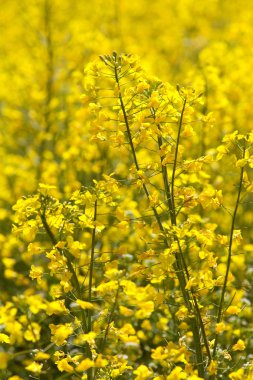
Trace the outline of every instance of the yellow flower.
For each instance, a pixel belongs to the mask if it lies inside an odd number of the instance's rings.
[[[62,359],[61,360],[56,362],[57,366],[57,368],[58,368],[60,372],[64,372],[63,371],[70,373],[73,372],[74,369],[75,368],[68,363],[68,358],[64,358]]]
[[[55,193],[55,189],[57,189],[56,186],[52,185],[45,184],[41,183],[39,183],[39,191],[41,194],[46,196],[47,195],[53,195],[51,194]]]
[[[76,367],[76,371],[80,372],[85,371],[90,368],[94,366],[94,362],[91,359],[87,358],[83,360],[82,360],[80,364]]]
[[[43,273],[43,268],[44,267],[40,266],[31,265],[31,269],[29,275],[32,279],[37,279],[39,284],[41,282],[41,278]]]
[[[75,339],[76,342],[79,342],[76,344],[82,344],[86,342],[90,345],[94,345],[95,343],[95,339],[97,334],[93,331],[90,332],[86,334],[79,334]]]
[[[46,305],[44,300],[42,296],[39,294],[35,294],[37,295],[34,295],[27,297],[27,302],[30,308],[30,311],[34,314],[40,313],[38,312],[41,310],[42,310],[46,309]]]
[[[176,380],[185,379],[187,378],[187,374],[185,373],[181,367],[177,366],[176,366],[166,378],[166,380]]]
[[[41,362],[41,364],[34,361],[32,363],[25,367],[25,369],[26,369],[31,372],[39,374],[41,373],[43,365]]]
[[[96,306],[92,303],[77,299],[76,302],[82,309],[94,309],[95,307]]]
[[[188,314],[188,308],[187,310],[186,306],[182,305],[176,313],[177,314],[175,314],[178,319],[181,320],[185,320],[183,319],[187,318]]]
[[[73,329],[71,326],[71,324],[61,324],[57,325],[51,324],[49,326],[51,330],[52,335],[51,340],[53,342],[58,346],[62,345],[66,343],[66,340],[73,331]]]
[[[137,93],[140,93],[147,89],[149,89],[150,85],[146,82],[143,81],[143,82],[138,83],[136,90]]]
[[[211,375],[215,375],[217,372],[217,361],[213,360],[212,359],[207,369],[209,374]]]
[[[153,91],[149,100],[148,106],[149,108],[153,108],[155,109],[159,107],[160,103],[160,101],[158,91]]]
[[[158,346],[157,348],[152,350],[152,354],[151,355],[152,359],[157,360],[166,360],[164,359],[168,358],[169,354],[168,349],[166,347]]]
[[[69,314],[69,310],[67,309],[65,305],[65,301],[63,300],[56,300],[58,301],[53,301],[49,303],[48,303],[46,312],[50,317],[52,314],[56,314],[57,315],[62,313],[67,314]]]
[[[191,277],[188,281],[185,287],[185,289],[190,290],[198,284],[196,279],[195,277]]]
[[[135,317],[138,319],[141,319],[148,318],[154,310],[154,302],[152,301],[146,301],[142,302],[137,303],[140,310],[139,310],[135,313]]]
[[[58,350],[54,352],[53,356],[55,360],[55,362],[59,361],[61,358],[65,357],[65,353],[62,351],[58,351]]]
[[[135,333],[135,329],[133,327],[130,323],[126,323],[119,331],[123,334],[125,334],[134,335]]]
[[[119,310],[120,310],[120,314],[127,317],[128,316],[132,316],[134,313],[134,311],[124,306],[120,305]]]
[[[24,334],[24,338],[28,341],[35,342],[40,340],[40,335],[41,327],[38,323],[34,322],[32,322],[28,327]]]
[[[148,319],[146,319],[141,323],[141,327],[146,330],[149,331],[153,330],[152,329],[152,325]]]
[[[239,339],[236,344],[233,345],[232,350],[235,351],[241,351],[245,350],[246,347],[244,341],[241,339]]]
[[[240,369],[236,371],[229,374],[229,378],[232,380],[242,380],[246,379],[244,372],[244,369],[240,368]]]
[[[34,225],[27,225],[22,228],[22,233],[23,239],[27,242],[31,242],[35,239],[37,231],[37,227],[34,221]]]
[[[240,167],[241,168],[245,166],[249,161],[249,159],[245,158],[237,160],[236,165],[236,167]]]
[[[217,323],[215,329],[216,333],[219,334],[227,330],[228,328],[224,322],[219,322],[221,323]]]
[[[84,214],[80,216],[79,219],[81,222],[80,224],[82,228],[89,228],[93,229],[95,228],[94,221],[88,216]]]
[[[9,336],[3,333],[0,333],[0,343],[10,343],[10,339]]]
[[[37,352],[34,358],[34,359],[38,361],[45,360],[49,359],[50,357],[50,355],[44,352],[40,351],[41,352]]]
[[[140,365],[137,369],[132,372],[136,375],[135,380],[145,380],[149,378],[152,374],[152,372],[148,367],[144,365]]]
[[[54,284],[50,287],[50,291],[49,293],[50,295],[53,299],[58,298],[62,296],[62,289],[60,284]]]
[[[242,310],[238,307],[236,306],[232,306],[232,305],[230,306],[226,309],[225,314],[229,315],[240,314],[238,313]]]
[[[98,355],[95,361],[95,367],[104,367],[108,365],[108,360],[107,360],[101,357],[103,356],[99,355]]]
[[[144,340],[144,341],[148,339],[144,332],[141,330],[139,330],[136,335],[137,335],[137,336],[140,340]]]

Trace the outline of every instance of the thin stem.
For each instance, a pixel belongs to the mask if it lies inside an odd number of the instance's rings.
[[[101,346],[100,352],[102,353],[104,351],[105,345],[109,331],[111,322],[112,322],[116,307],[118,299],[119,294],[120,286],[118,286],[116,293],[114,302],[109,316],[107,325],[104,336],[102,341]]]
[[[132,154],[135,166],[137,171],[141,170],[140,169],[138,162],[131,134],[130,128],[126,111],[124,103],[122,98],[119,80],[118,73],[116,65],[115,65],[114,69],[115,77],[116,82],[118,87],[119,95],[118,95],[121,107],[123,113],[124,121],[126,126],[128,138],[131,149]],[[155,207],[151,207],[155,215],[158,224],[161,231],[165,231],[160,220],[159,215]],[[148,199],[150,199],[150,195],[146,185],[143,182],[143,188],[146,195]]]
[[[83,293],[81,289],[77,275],[73,267],[70,256],[70,253],[67,254],[67,251],[59,248],[60,247],[56,247],[57,243],[58,243],[56,238],[51,230],[50,226],[48,224],[45,213],[45,209],[40,215],[41,220],[44,228],[51,241],[53,245],[60,253],[62,255],[67,258],[67,265],[68,269],[72,275],[71,280],[73,288],[76,289],[77,293],[77,297],[82,300],[84,299]],[[81,316],[82,322],[84,329],[85,332],[88,332],[88,326],[86,320],[85,314],[83,309],[81,309]],[[91,360],[92,358],[92,354],[88,342],[86,345],[86,349],[87,355]],[[90,376],[89,380],[93,379]]]
[[[46,75],[45,92],[44,115],[44,122],[45,126],[44,130],[44,134],[38,148],[39,164],[37,170],[37,179],[39,179],[41,175],[42,166],[43,162],[43,157],[42,157],[46,147],[46,136],[50,131],[52,122],[51,121],[51,113],[50,104],[53,97],[53,87],[54,65],[54,53],[52,37],[52,4],[50,4],[50,0],[44,0],[44,29],[46,44],[46,60],[45,69]]]
[[[164,155],[160,156],[161,168],[165,191],[165,195],[167,202],[169,212],[172,225],[176,225],[175,211],[173,207],[172,194],[171,195],[170,184],[168,179],[167,166],[162,164],[165,157]],[[158,134],[158,144],[159,150],[161,150],[163,143],[163,142],[162,138],[160,134]],[[152,107],[151,112],[153,117],[155,120],[155,111]],[[160,133],[161,133],[161,128],[159,123],[157,126]]]
[[[178,124],[178,131],[176,143],[174,160],[173,165],[171,183],[171,197],[173,204],[173,208],[175,211],[174,196],[175,178],[177,164],[178,156],[179,143],[180,139],[183,122],[184,113],[186,105],[187,100],[186,97],[183,101],[183,106],[181,112],[180,118]]]
[[[91,250],[90,260],[89,273],[88,297],[88,302],[92,303],[92,285],[93,277],[94,259],[95,253],[96,233],[96,228],[95,224],[97,217],[97,198],[94,203],[94,212],[93,217],[94,227],[92,231]],[[87,324],[88,324],[87,328],[88,332],[92,332],[92,312],[89,308],[87,311],[87,317],[88,321]],[[87,372],[87,376],[88,380],[92,380],[93,378],[93,368],[89,368]],[[90,354],[89,358],[92,359],[92,354],[90,351]]]
[[[77,291],[78,293],[78,297],[81,298],[81,290],[79,282],[75,271],[71,262],[71,260],[69,256],[63,250],[56,246],[58,242],[51,230],[46,219],[45,213],[44,212],[40,215],[43,226],[52,243],[55,247],[67,260],[67,265],[68,269],[72,275],[73,280],[72,280],[74,287]]]
[[[175,207],[174,200],[174,194],[171,193],[169,180],[168,179],[167,167],[162,163],[165,156],[161,156],[160,159],[161,163],[162,173],[166,197],[168,206],[169,213],[172,225],[176,226],[177,224]],[[212,358],[207,338],[203,321],[201,315],[197,300],[192,291],[191,293],[194,307],[197,315],[201,330],[205,346],[209,361],[210,362]],[[176,142],[176,148],[173,167],[172,180],[173,186],[174,188],[174,183],[175,175],[178,153],[178,149],[180,134],[183,122],[183,116],[186,104],[186,100],[185,99],[183,106],[179,123],[179,130]],[[175,233],[173,239],[177,242],[178,248],[178,253],[174,253],[176,258],[178,267],[181,266],[180,260],[182,261],[182,265],[188,281],[190,277],[184,258],[180,242]],[[161,135],[158,135],[158,142],[159,150],[161,150],[163,142]],[[155,120],[155,111],[152,107],[151,112],[153,117]],[[160,124],[157,125],[159,132],[161,132]],[[200,338],[199,341],[200,344]]]
[[[229,243],[227,259],[227,263],[225,276],[222,288],[222,291],[219,304],[218,310],[217,319],[216,323],[220,323],[220,322],[222,318],[222,310],[223,312],[225,294],[227,286],[228,279],[231,262],[232,254],[233,238],[235,227],[236,218],[238,209],[240,203],[240,199],[242,190],[243,183],[244,167],[242,167],[240,173],[240,177],[238,190],[236,202],[234,210],[232,217],[231,227],[230,232]],[[215,357],[217,348],[218,340],[218,334],[215,335],[215,340],[213,350],[213,358]],[[245,149],[244,147],[242,159],[243,158],[245,157]]]
[[[92,288],[93,274],[94,262],[95,248],[96,232],[96,228],[95,225],[92,231],[91,250],[90,261],[89,272],[89,276],[88,295],[88,302],[92,302]],[[91,311],[92,310],[88,309],[88,331],[89,333],[92,329],[91,315]],[[94,207],[94,211],[93,220],[95,223],[97,216],[97,200],[95,200]]]
[[[205,373],[203,359],[203,355],[198,325],[196,319],[197,318],[190,318],[190,322],[193,334],[193,338],[195,345],[196,360],[196,364],[198,371],[199,376],[205,378]],[[131,149],[134,162],[137,171],[139,170],[139,166],[133,142],[129,125],[128,118],[123,99],[122,98],[120,85],[116,62],[116,58],[114,68],[115,78],[118,88],[118,96],[123,114],[124,120],[126,126],[128,138]],[[176,261],[174,265],[174,269],[179,281],[181,291],[186,305],[190,313],[192,314],[192,306],[189,294],[185,288],[186,286],[186,281],[184,272],[184,268],[182,266],[182,262],[180,259],[180,253],[175,253]],[[154,214],[161,232],[164,232],[164,228],[159,215],[155,207],[152,207]],[[143,188],[146,195],[149,200],[150,195],[146,185],[143,182]],[[171,199],[172,203],[171,211],[175,210],[173,202],[172,193],[169,197],[166,193],[167,199]],[[174,184],[176,165],[174,161],[173,172],[173,186]],[[180,133],[182,127],[183,115],[181,115],[179,126]],[[169,248],[169,243],[166,237],[164,237],[164,242],[166,247]],[[177,159],[178,148],[178,144],[177,145],[175,158]],[[184,103],[183,112],[185,107],[186,101]],[[179,143],[179,134],[178,135],[178,141]]]

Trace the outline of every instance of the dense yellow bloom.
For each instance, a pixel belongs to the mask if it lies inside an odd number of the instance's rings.
[[[157,379],[183,379],[196,380],[211,375],[233,379],[250,378],[250,345],[246,344],[248,331],[252,331],[251,288],[252,247],[253,135],[251,121],[253,116],[251,79],[253,63],[251,42],[253,37],[251,3],[245,0],[204,2],[199,0],[144,1],[108,0],[105,7],[102,0],[88,2],[60,0],[10,0],[1,3],[1,16],[0,71],[0,265],[0,316],[1,334],[0,367],[9,379],[25,377],[25,371],[53,379],[77,370],[84,380],[90,367],[97,378]],[[240,352],[244,350],[240,369],[235,370]],[[65,345],[64,350],[52,353],[55,346]],[[209,350],[217,350],[210,364]],[[53,354],[54,366],[46,362]]]

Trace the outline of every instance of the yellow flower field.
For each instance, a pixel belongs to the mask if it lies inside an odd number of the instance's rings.
[[[0,32],[0,256],[0,380],[7,380],[85,380],[181,380],[253,380],[253,229],[253,108],[252,104],[253,92],[253,14],[250,1],[201,0],[110,0],[106,2],[99,0],[8,0],[1,3]]]

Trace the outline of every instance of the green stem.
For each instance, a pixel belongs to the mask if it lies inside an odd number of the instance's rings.
[[[58,243],[47,222],[46,217],[44,211],[40,216],[44,228],[52,243],[55,247],[67,260],[67,265],[68,269],[72,275],[72,280],[74,288],[77,290],[78,296],[81,300],[82,294],[80,286],[76,273],[74,269],[70,258],[69,255],[66,254],[66,252],[58,247],[56,247],[57,243]]]
[[[222,291],[219,304],[217,318],[216,323],[220,323],[222,318],[222,314],[224,303],[225,294],[227,286],[228,279],[231,262],[232,254],[233,236],[235,228],[235,225],[238,208],[240,203],[240,199],[242,190],[243,183],[244,167],[242,167],[240,173],[240,177],[238,190],[236,202],[234,210],[232,217],[231,227],[230,232],[229,243],[227,259],[227,263],[225,276],[222,288]],[[215,335],[215,340],[213,350],[213,358],[215,357],[218,343],[218,334]],[[243,159],[245,156],[245,149],[244,147],[243,154]]]
[[[171,183],[171,197],[173,205],[174,213],[175,213],[174,193],[175,182],[176,166],[177,168],[178,152],[180,139],[183,122],[184,113],[186,105],[187,100],[186,97],[183,101],[183,106],[181,112],[180,118],[178,124],[178,131],[176,143],[174,160],[173,165]]]
[[[165,157],[166,156],[160,156],[161,167],[163,180],[164,183],[165,195],[170,216],[171,222],[172,225],[176,225],[176,218],[173,206],[172,195],[171,196],[170,184],[168,179],[167,166],[163,165],[163,161]],[[158,145],[160,152],[162,147],[163,143],[162,137],[158,134]],[[151,111],[153,115],[154,119],[155,117],[155,112],[153,108]],[[161,128],[159,124],[157,125],[159,132],[161,132]]]
[[[65,251],[57,247],[56,248],[57,242],[58,243],[56,238],[51,230],[50,226],[48,224],[45,213],[45,209],[40,215],[41,220],[44,228],[51,241],[53,245],[60,253],[62,255],[67,258],[67,265],[68,269],[72,275],[71,280],[73,288],[76,289],[77,293],[77,297],[82,300],[84,299],[83,293],[81,289],[77,275],[73,267],[70,256],[71,255],[68,251],[68,255],[66,249]],[[85,314],[83,309],[81,309],[81,316],[82,322],[84,329],[85,332],[88,332],[88,326],[86,320]],[[86,344],[87,357],[88,356],[91,360],[92,358],[92,354],[90,348],[88,344]]]
[[[50,0],[44,0],[44,29],[46,44],[46,58],[47,60],[45,66],[46,77],[45,90],[44,116],[45,130],[44,128],[42,139],[38,147],[39,163],[36,174],[38,179],[41,177],[41,173],[43,161],[43,157],[42,157],[46,147],[47,139],[46,135],[50,132],[52,122],[51,121],[51,113],[50,104],[53,97],[53,87],[54,65],[54,51],[52,39],[52,4],[50,4]]]
[[[116,307],[118,299],[120,287],[120,284],[117,289],[114,302],[109,316],[108,321],[104,335],[103,339],[101,344],[100,353],[103,353],[105,346],[105,345],[109,331],[111,322],[112,322]]]
[[[114,302],[112,306],[111,310],[109,314],[108,320],[102,341],[100,344],[98,352],[101,354],[103,354],[105,347],[106,342],[109,332],[111,323],[113,320],[118,300],[119,293],[120,289],[120,285],[119,284],[115,295],[115,297]],[[98,368],[95,368],[94,375],[94,380],[97,378],[98,370]]]
[[[171,224],[176,226],[177,222],[175,208],[172,201],[172,195],[170,191],[170,184],[168,179],[167,166],[162,164],[163,160],[165,157],[161,155],[160,161],[161,159],[161,164],[163,180],[164,184],[165,194],[167,200],[169,213],[170,214]],[[194,306],[200,326],[209,362],[209,364],[212,359],[204,324],[202,319],[197,300],[192,291],[191,293],[192,297]],[[180,242],[177,236],[175,234],[174,239],[177,243],[178,247],[178,250],[180,254],[180,258],[178,260],[181,258],[185,273],[188,281],[190,277],[184,258]],[[163,143],[162,137],[158,134],[158,142],[159,149],[160,151]],[[153,116],[155,120],[155,112],[153,108],[151,111]],[[196,333],[197,340],[199,344],[197,345],[201,345],[199,336],[198,338]],[[174,174],[176,170],[175,160],[173,165],[174,170]],[[182,125],[183,119],[181,116],[180,121],[180,127]],[[157,126],[159,131],[161,132],[161,128],[159,124]],[[177,143],[178,147],[179,139],[180,135],[178,134]],[[185,103],[182,111],[183,112],[185,108]],[[177,160],[177,152],[175,156]],[[181,131],[181,127],[179,128]],[[177,254],[176,257],[177,260]]]
[[[93,274],[94,262],[95,248],[96,232],[96,228],[94,224],[94,227],[92,231],[91,251],[90,259],[89,274],[88,297],[88,302],[92,303],[92,288]],[[91,311],[92,310],[88,309],[88,332],[92,331]],[[94,207],[94,211],[93,220],[95,223],[97,216],[97,200],[95,200]]]
[[[177,224],[175,207],[174,198],[174,192],[172,196],[170,189],[170,184],[168,179],[167,166],[162,164],[165,155],[160,157],[164,186],[166,199],[167,201],[169,213],[172,225],[176,226]],[[203,338],[205,347],[207,352],[209,363],[212,359],[203,321],[201,315],[197,300],[192,291],[191,293],[193,303],[197,316],[200,325],[201,331]],[[178,149],[181,130],[183,122],[183,116],[186,104],[186,100],[184,100],[183,106],[180,119],[176,144],[176,149],[174,158],[172,178],[171,184],[172,182],[173,184],[172,188],[174,188],[174,184],[176,168],[178,153]],[[174,241],[176,241],[178,246],[178,251],[175,255],[177,262],[177,266],[180,267],[182,266],[188,280],[190,277],[187,266],[185,262],[180,242],[175,233],[174,235]],[[163,142],[161,135],[158,135],[158,142],[159,150],[161,150]],[[151,111],[155,121],[155,110],[152,107]],[[158,129],[161,134],[161,128],[159,124],[157,124]],[[199,345],[201,346],[200,337],[196,339],[199,341]],[[181,259],[182,265],[180,262]]]
[[[126,127],[129,142],[135,166],[137,171],[141,170],[140,169],[137,158],[132,138],[129,124],[124,103],[122,98],[119,80],[118,73],[116,65],[115,64],[114,69],[115,79],[118,87],[119,95],[118,95],[121,107],[123,114],[124,120]],[[163,226],[159,217],[159,215],[155,207],[151,207],[155,215],[158,224],[161,231],[165,231],[164,230]],[[148,199],[150,199],[150,195],[146,185],[143,182],[143,188],[146,195]]]
[[[184,98],[181,113],[178,124],[178,130],[176,143],[174,159],[172,172],[171,185],[171,197],[173,204],[173,210],[175,225],[177,224],[176,219],[175,198],[174,194],[175,184],[175,180],[176,172],[178,157],[179,146],[181,134],[183,123],[184,114],[187,102],[187,98]],[[204,324],[201,315],[197,299],[192,290],[191,292],[192,298],[198,321],[200,325],[202,335],[208,358],[209,363],[211,362],[212,358],[211,352],[209,346],[208,340],[206,334]],[[178,237],[175,238],[178,244],[179,249],[180,257],[182,261],[182,265],[185,271],[188,281],[190,277],[184,257]]]
[[[202,349],[198,325],[196,319],[197,318],[190,318],[190,323],[193,334],[193,338],[195,346],[196,360],[196,364],[198,371],[198,375],[204,378],[205,374]],[[135,166],[137,171],[139,170],[139,166],[133,142],[132,138],[127,114],[122,96],[121,91],[119,80],[118,71],[115,57],[115,61],[114,70],[115,78],[118,88],[118,96],[123,114],[124,120],[126,127],[128,138],[132,153]],[[179,253],[175,254],[176,260],[174,265],[174,269],[179,281],[181,291],[186,305],[190,313],[192,314],[192,305],[187,290],[185,289],[186,283],[184,272],[180,258]],[[152,207],[154,214],[161,232],[164,232],[164,228],[159,215],[155,207]],[[143,188],[146,195],[149,200],[150,195],[146,185],[143,182]],[[174,182],[176,165],[174,162],[173,173],[173,186]],[[165,236],[164,240],[166,248],[169,248],[169,243]],[[181,130],[182,122],[183,118],[181,114],[179,129]],[[168,198],[173,202],[172,194]],[[175,210],[173,203],[172,202],[172,211]],[[176,157],[177,159],[178,146],[176,152]],[[179,142],[179,135],[178,140]],[[185,103],[184,106],[185,109]]]
[[[94,259],[95,253],[96,233],[96,228],[95,224],[97,217],[97,198],[94,203],[94,212],[93,217],[94,227],[92,231],[91,250],[90,260],[89,273],[88,295],[88,302],[92,303],[92,285],[93,277]],[[88,332],[92,332],[92,312],[89,308],[87,311],[87,319],[88,329],[87,327]],[[89,368],[87,372],[87,374],[88,380],[92,380],[93,378],[93,368]],[[89,358],[92,359],[92,355],[90,351],[90,355]]]

